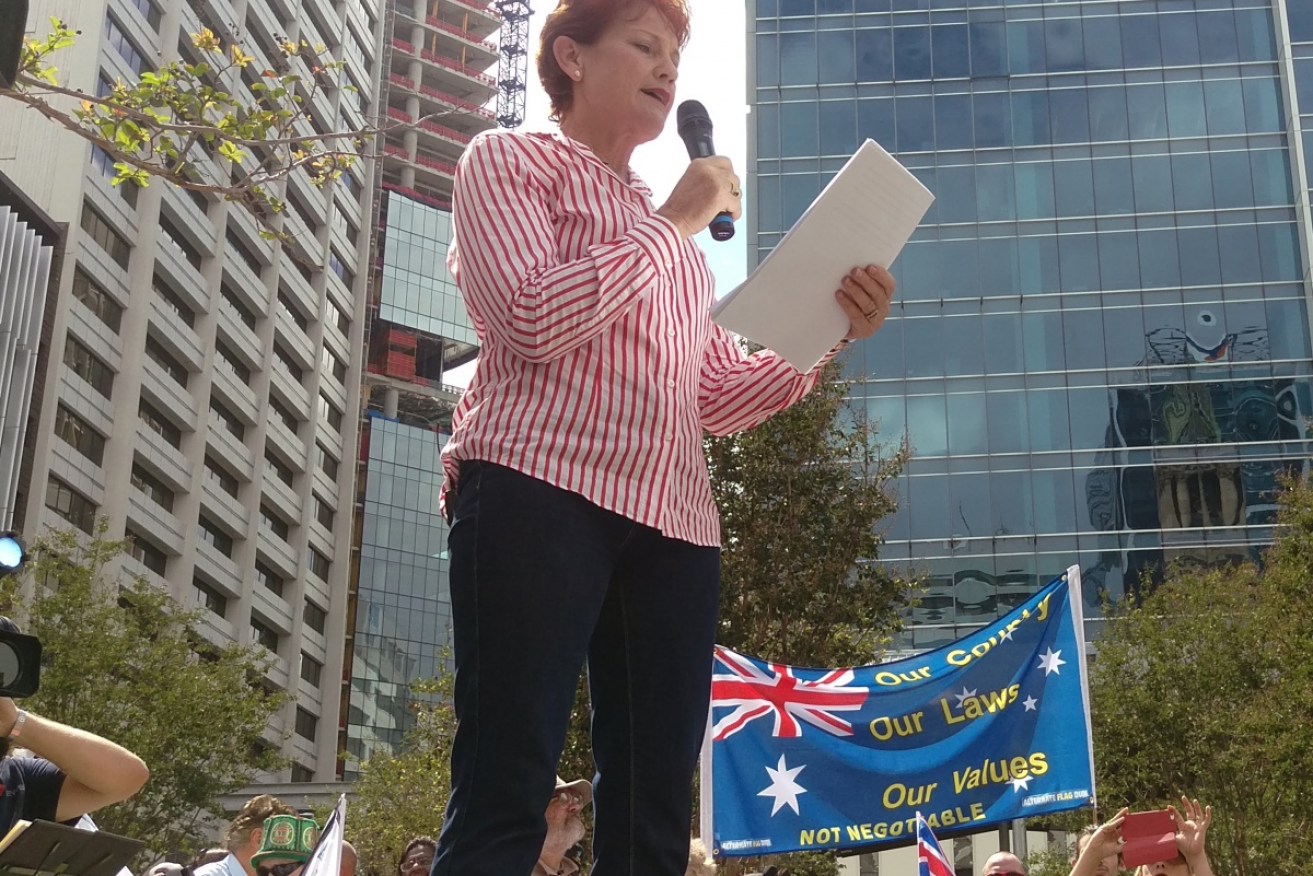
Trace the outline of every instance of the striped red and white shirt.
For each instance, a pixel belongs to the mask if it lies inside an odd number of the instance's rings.
[[[701,444],[703,429],[719,436],[754,427],[805,396],[819,378],[821,364],[804,375],[771,351],[745,355],[732,336],[710,320],[714,280],[700,249],[654,211],[649,188],[632,173],[622,180],[586,146],[560,134],[497,132],[476,137],[458,164],[453,210],[454,236],[448,259],[482,347],[476,371],[453,416],[453,434],[443,452],[445,493],[454,487],[461,460],[480,460],[502,465],[578,494],[601,507],[685,541],[708,547],[720,544],[719,521]]]

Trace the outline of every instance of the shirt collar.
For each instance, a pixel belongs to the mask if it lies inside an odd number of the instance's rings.
[[[632,168],[628,168],[628,180],[622,179],[618,173],[598,157],[591,147],[566,135],[558,129],[546,133],[547,135],[570,148],[587,160],[597,165],[605,172],[611,175],[649,199],[653,196],[652,190],[637,174]]]

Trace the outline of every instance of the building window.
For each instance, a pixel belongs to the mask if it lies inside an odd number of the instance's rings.
[[[256,316],[237,296],[226,282],[221,287],[221,299],[224,306],[242,323],[253,332],[256,328]]]
[[[349,331],[350,321],[345,312],[340,309],[330,298],[326,297],[325,302],[325,307],[326,321],[330,324],[334,325],[343,335],[347,335]]]
[[[215,523],[205,516],[201,515],[198,522],[198,535],[201,541],[208,543],[225,556],[231,557],[234,545],[233,538],[225,532]]]
[[[292,357],[281,344],[275,342],[273,349],[275,362],[298,384],[302,383],[304,379],[304,370],[296,363]]]
[[[260,275],[262,266],[260,260],[246,243],[229,228],[226,237],[226,241],[230,252],[238,257],[241,262],[257,276]]]
[[[279,481],[290,487],[294,485],[294,474],[291,468],[270,451],[266,450],[265,459],[268,468],[272,471]]]
[[[257,561],[255,565],[255,573],[257,581],[277,596],[282,597],[284,594],[285,581],[281,576],[274,572],[261,562]]]
[[[158,276],[153,279],[153,289],[166,308],[173,312],[189,328],[194,326],[196,314],[194,310],[184,302],[178,294],[163,281]]]
[[[94,531],[97,506],[87,498],[57,477],[50,475],[48,479],[46,507],[84,532],[90,534]]]
[[[72,295],[101,320],[109,329],[117,334],[120,328],[123,307],[108,294],[104,289],[94,282],[80,266],[75,268],[72,283]]]
[[[67,407],[61,403],[57,408],[55,422],[55,434],[96,465],[102,465],[106,439],[96,431],[84,420]]]
[[[181,387],[185,389],[188,384],[190,373],[186,366],[181,363],[153,335],[148,335],[145,344],[146,355],[163,370]]]
[[[112,16],[106,16],[106,39],[116,52],[133,72],[139,75],[145,71],[146,65],[141,52],[123,32]]]
[[[329,452],[322,444],[316,443],[318,458],[317,463],[320,470],[331,480],[336,480],[339,469],[339,460]]]
[[[168,556],[165,552],[152,544],[132,528],[128,528],[125,533],[128,544],[129,553],[148,569],[162,576],[166,574]]]
[[[238,494],[239,483],[237,478],[220,465],[213,457],[206,455],[204,462],[205,477],[227,495],[236,498]]]
[[[295,732],[299,735],[309,740],[314,741],[316,736],[318,719],[314,715],[299,706],[296,711]]]
[[[93,353],[72,335],[68,335],[66,339],[63,362],[67,367],[93,387],[96,391],[107,399],[111,397],[114,375],[107,364]]]
[[[325,633],[327,612],[312,601],[307,599],[304,606],[303,619],[306,626],[321,635]]]
[[[215,398],[211,397],[209,409],[212,416],[231,434],[240,441],[244,439],[245,424],[230,410]]]
[[[308,783],[314,781],[314,771],[309,768],[294,762],[291,768],[291,783]]]
[[[106,179],[113,181],[117,176],[118,172],[114,165],[117,160],[98,146],[93,145],[90,151],[90,159],[92,166],[97,168]],[[124,183],[113,187],[119,196],[130,206],[136,208],[140,186],[130,183]],[[107,95],[99,95],[103,98]]]
[[[185,260],[197,270],[201,270],[202,260],[202,255],[178,229],[174,224],[162,214],[159,219],[158,229],[162,238],[182,255]]]
[[[161,14],[159,9],[149,0],[130,0],[131,4],[139,11],[146,20],[151,29],[158,33],[161,19]]]
[[[327,530],[331,531],[333,527],[335,513],[332,507],[316,493],[314,494],[315,512],[315,518],[317,522]]]
[[[274,397],[270,396],[269,401],[269,408],[283,424],[283,425],[295,435],[300,427],[300,420],[288,409],[286,405]]]
[[[318,688],[320,685],[323,664],[311,657],[303,651],[301,657],[300,678],[312,686]]]
[[[329,577],[331,563],[322,553],[312,546],[307,549],[307,569],[322,581],[327,582]]]
[[[322,348],[321,355],[321,364],[324,371],[331,373],[334,378],[338,383],[345,384],[347,372],[347,365],[326,345]]]
[[[207,610],[221,618],[225,618],[228,605],[228,598],[223,594],[198,578],[193,578],[193,586],[196,592],[197,602]]]
[[[270,531],[276,536],[284,541],[288,539],[290,528],[288,524],[283,520],[268,506],[262,504],[260,508],[260,519],[261,527]]]
[[[251,376],[250,370],[233,351],[221,342],[216,342],[216,365],[220,366],[236,377],[244,385],[249,384]]]
[[[289,296],[280,288],[278,295],[278,302],[294,323],[303,333],[308,333],[309,322],[307,318],[298,307],[294,304]]]
[[[319,397],[319,410],[320,420],[335,431],[340,431],[342,426],[343,418],[342,412],[331,402],[326,397],[321,394]]]
[[[280,639],[278,633],[264,622],[252,615],[250,622],[252,642],[260,645],[277,655]]]
[[[146,426],[159,435],[168,443],[176,449],[181,449],[181,430],[148,402],[143,399],[139,401],[139,417]]]
[[[159,479],[138,464],[133,464],[130,476],[130,482],[134,488],[168,511],[172,511],[174,499],[174,493]]]
[[[129,263],[131,247],[127,240],[114,230],[108,221],[98,212],[88,204],[84,202],[81,217],[81,228],[116,264],[126,269]]]
[[[341,279],[346,286],[350,287],[354,282],[354,275],[346,266],[335,250],[330,249],[329,264],[330,271]]]

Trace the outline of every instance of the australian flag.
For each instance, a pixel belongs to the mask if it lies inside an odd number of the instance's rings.
[[[716,856],[745,856],[799,851],[872,849],[922,843],[921,828],[945,836],[973,833],[1007,821],[1091,805],[1094,793],[1079,570],[1075,565],[1005,617],[941,649],[891,663],[834,669],[806,668],[761,660],[720,646],[715,651],[708,730],[703,756],[702,837],[711,839]],[[941,876],[932,857],[926,876]]]

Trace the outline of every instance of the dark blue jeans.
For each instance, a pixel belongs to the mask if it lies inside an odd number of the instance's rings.
[[[601,508],[574,494],[501,466],[478,462],[463,464],[450,537],[457,729],[452,756],[452,790],[431,876],[529,876],[542,850],[547,808],[581,669],[587,662],[595,761],[593,855],[595,876],[679,876],[686,871],[691,814],[691,780],[706,723],[717,606],[720,550],[681,542]]]

